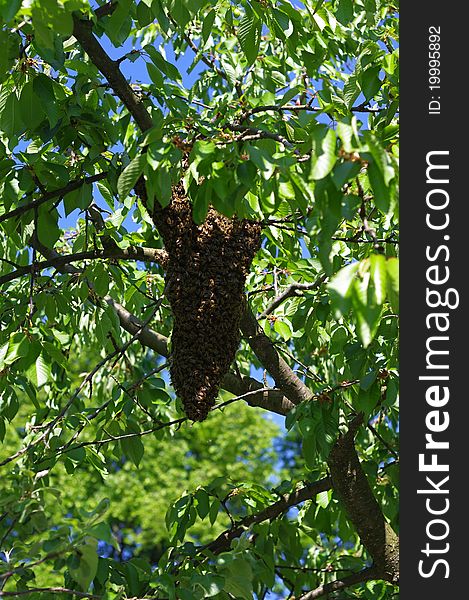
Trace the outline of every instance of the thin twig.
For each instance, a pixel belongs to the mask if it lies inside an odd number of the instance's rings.
[[[399,454],[391,447],[371,423],[367,423],[367,427],[372,433],[394,457],[395,459],[399,459]]]
[[[79,188],[85,184],[91,184],[106,178],[108,175],[107,171],[95,175],[77,179],[70,182],[65,186],[59,189],[50,191],[45,193],[40,197],[27,204],[18,207],[0,216],[0,223],[16,216],[18,216],[38,207],[49,200],[63,196],[66,194]]]
[[[324,584],[315,589],[308,592],[299,597],[299,600],[315,600],[318,598],[326,596],[335,591],[341,590],[369,580],[379,578],[378,570],[373,566],[358,573],[355,573],[345,578],[336,580],[332,582]]]
[[[324,283],[327,278],[327,275],[321,275],[315,282],[309,283],[303,283],[295,282],[290,285],[279,295],[271,303],[258,318],[261,319],[266,317],[270,314],[287,299],[291,297],[300,295],[301,292],[315,290],[319,288]]]
[[[55,255],[47,260],[26,265],[0,277],[0,286],[24,275],[30,274],[33,270],[37,273],[45,269],[53,267],[58,269],[62,266],[75,262],[86,260],[111,259],[122,260],[138,260],[146,262],[153,262],[161,264],[162,266],[166,265],[167,259],[167,253],[163,250],[153,248],[132,246],[123,249],[117,246],[100,250],[97,249],[89,251],[85,251],[72,254]],[[33,248],[37,246],[37,243],[32,242]],[[37,247],[41,251],[41,247]]]

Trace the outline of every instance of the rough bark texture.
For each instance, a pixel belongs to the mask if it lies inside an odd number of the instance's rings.
[[[298,404],[303,401],[313,399],[313,393],[298,377],[287,363],[278,353],[271,341],[262,329],[251,311],[247,310],[243,314],[240,324],[242,332],[246,336],[251,347],[259,360],[268,370],[274,379],[278,387],[280,387],[290,401],[294,404]]]
[[[255,524],[274,519],[288,511],[288,509],[308,500],[315,498],[318,493],[331,489],[332,484],[329,476],[315,482],[306,482],[303,487],[283,496],[280,500],[272,504],[259,512],[249,516],[233,524],[231,528],[223,532],[213,541],[202,548],[203,550],[207,550],[214,554],[219,554],[225,551],[229,550],[232,540],[237,538],[250,527]]]
[[[375,498],[359,460],[354,444],[354,437],[363,420],[363,416],[359,415],[352,422],[347,433],[339,438],[331,451],[328,462],[330,470],[333,487],[339,496],[346,510],[348,517],[355,527],[362,542],[372,557],[381,578],[395,584],[399,583],[399,538],[386,521],[379,505]]]

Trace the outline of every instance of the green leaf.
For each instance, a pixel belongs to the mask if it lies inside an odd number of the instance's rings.
[[[15,63],[18,53],[18,39],[14,33],[13,35],[10,31],[0,30],[0,46],[2,49],[0,56],[0,82],[6,79],[8,73]]]
[[[116,540],[112,533],[111,528],[109,524],[103,521],[102,521],[85,530],[88,534],[98,540],[101,540],[113,546],[118,550],[118,545]],[[83,448],[79,448],[76,452],[83,451],[83,458],[85,454]],[[80,458],[83,459],[80,452]],[[69,457],[70,457],[70,453],[67,453]]]
[[[344,267],[337,273],[333,277],[327,287],[334,308],[339,311],[340,314],[346,314],[350,307],[353,287],[359,265],[357,262]]]
[[[374,97],[379,91],[382,85],[382,81],[379,79],[379,75],[381,68],[380,66],[369,68],[362,72],[359,77],[360,85],[362,92],[365,97],[365,101],[368,101]]]
[[[282,321],[278,319],[277,319],[274,324],[274,329],[285,341],[289,340],[292,336],[292,330],[290,325],[288,321]]]
[[[138,23],[141,28],[145,27],[153,22],[153,14],[151,10],[151,1],[148,6],[144,1],[140,1],[136,8],[137,13],[137,17]]]
[[[363,377],[361,378],[360,383],[360,388],[365,391],[368,391],[375,382],[376,380],[377,374],[376,370],[373,370],[368,373]]]
[[[33,87],[34,95],[39,98],[42,109],[47,116],[51,128],[55,127],[60,118],[59,107],[54,93],[54,89],[52,81],[49,77],[41,73],[39,73],[33,80]]]
[[[353,17],[354,13],[352,0],[339,0],[338,6],[335,15],[338,21],[345,26],[349,25],[349,24]]]
[[[53,248],[61,234],[61,230],[58,226],[58,214],[56,209],[50,209],[47,205],[43,205],[38,209],[37,230],[38,240],[48,248]]]
[[[321,492],[316,495],[316,501],[317,505],[324,509],[326,509],[330,503],[330,502],[332,498],[332,490],[327,490],[322,492]]]
[[[92,184],[83,183],[80,187],[70,192],[64,196],[64,205],[65,215],[67,216],[77,208],[81,210],[86,210],[90,204],[92,200]]]
[[[156,172],[154,176],[155,190],[156,197],[160,205],[163,207],[167,206],[171,200],[172,196],[172,184],[171,175],[168,169],[164,166],[160,166]]]
[[[383,175],[380,169],[373,159],[368,165],[368,169],[367,170],[370,183],[374,195],[373,199],[376,206],[383,214],[388,214],[391,208],[391,201],[390,190],[384,180]]]
[[[144,446],[141,438],[137,435],[130,437],[121,439],[120,442],[123,453],[138,467],[144,454]],[[137,426],[133,426],[125,433],[139,433],[139,429]]]
[[[356,75],[350,75],[347,80],[345,84],[343,89],[343,93],[344,99],[348,109],[352,108],[353,104],[360,94],[360,88],[357,79]]]
[[[0,14],[4,21],[7,22],[11,21],[16,14],[19,10],[21,8],[22,0],[0,0]]]
[[[358,271],[359,275],[354,282],[351,296],[353,312],[358,324],[358,333],[363,345],[365,348],[369,346],[377,330],[381,313],[381,306],[376,304],[375,297],[375,292],[371,276],[370,267],[370,261],[365,260],[360,263]]]
[[[337,159],[336,152],[336,134],[334,130],[327,128],[317,128],[314,132],[312,142],[311,166],[310,179],[317,180],[325,178],[332,170]]]
[[[240,163],[237,168],[236,172],[239,179],[243,184],[249,188],[252,187],[257,177],[257,170],[253,162],[249,160]]]
[[[10,338],[8,345],[3,347],[4,351],[4,357],[2,363],[7,365],[11,364],[19,358],[28,356],[30,345],[30,341],[28,337],[24,334],[20,333],[14,333]]]
[[[17,135],[25,128],[20,113],[20,104],[15,92],[6,88],[2,92],[3,97],[1,103],[3,106],[0,113],[0,131],[2,131],[10,138],[14,141],[16,135]]]
[[[132,21],[130,15],[130,11],[132,3],[132,0],[119,0],[116,8],[105,24],[105,30],[113,44],[117,47],[121,45],[129,35],[132,24]]]
[[[176,66],[166,60],[156,49],[156,48],[150,45],[148,45],[143,48],[149,55],[152,61],[157,68],[165,75],[171,80],[176,81],[182,81],[181,76]]]
[[[136,156],[122,172],[119,177],[117,185],[118,193],[122,202],[124,201],[142,174],[147,160],[145,155],[140,154]]]
[[[374,254],[370,256],[370,268],[371,280],[374,290],[374,295],[373,300],[376,304],[380,305],[384,303],[386,297],[387,277],[387,262],[385,256],[381,254]]]
[[[316,442],[315,437],[311,435],[306,435],[308,436],[303,437],[302,444],[302,450],[306,465],[309,469],[314,470],[317,466],[317,457],[318,455],[317,450],[317,446]]]
[[[286,104],[291,100],[305,90],[302,86],[295,86],[286,92],[278,103],[279,106],[282,106]]]
[[[382,146],[379,140],[370,132],[368,131],[364,133],[368,148],[374,160],[374,163],[381,173],[385,186],[389,186],[390,181],[395,177],[395,172],[387,152]]]
[[[236,558],[228,563],[220,570],[220,574],[225,578],[224,587],[224,591],[232,594],[235,598],[239,598],[247,600],[252,600],[252,595],[253,591],[252,584],[252,580],[253,576],[251,566],[246,560],[240,558]]]
[[[354,405],[358,411],[362,411],[367,418],[371,416],[376,407],[381,401],[380,394],[380,387],[377,385],[372,385],[366,390],[360,389],[359,393],[354,401]]]
[[[70,574],[85,592],[88,590],[91,583],[96,575],[98,567],[97,540],[90,537],[85,540],[83,544],[78,547],[75,554],[78,562],[78,567],[69,567]]]
[[[103,264],[98,262],[88,271],[90,279],[93,284],[94,289],[97,294],[102,297],[108,293],[110,284],[110,278],[108,273],[106,269]]]
[[[210,182],[206,182],[201,189],[199,188],[198,192],[194,199],[193,204],[193,217],[196,224],[200,224],[204,222],[207,214],[212,194],[212,187]]]
[[[28,378],[35,387],[38,388],[46,384],[50,380],[51,376],[51,367],[48,356],[46,357],[42,352],[33,364],[26,372]]]
[[[239,25],[237,33],[240,45],[247,59],[249,65],[253,64],[256,59],[258,54],[261,35],[261,23],[255,14],[246,14]]]
[[[213,525],[217,519],[221,504],[220,502],[216,497],[212,502],[210,506],[209,517],[210,524]]]
[[[289,17],[286,13],[275,8],[271,9],[275,31],[282,39],[286,40],[292,35],[294,31],[294,27],[292,22]]]
[[[147,63],[146,65],[147,71],[149,75],[151,80],[159,90],[161,88],[163,87],[164,79],[162,74],[160,70],[152,63]]]
[[[348,123],[338,121],[337,126],[337,133],[343,144],[345,152],[350,153],[357,151],[359,147],[357,126],[355,117],[353,117],[350,124]]]
[[[40,123],[44,117],[41,104],[37,102],[37,97],[34,90],[33,81],[30,81],[25,84],[22,90],[19,103],[21,118],[28,130],[33,131]]]
[[[192,576],[191,580],[191,584],[196,592],[199,587],[202,591],[204,598],[209,598],[221,593],[223,589],[224,584],[224,580],[222,577],[210,574],[201,575],[197,573]]]
[[[198,489],[194,495],[197,501],[197,507],[196,505],[197,512],[199,516],[202,520],[209,514],[210,506],[210,497],[208,493],[203,489]]]
[[[205,16],[202,23],[202,38],[205,44],[206,43],[211,33],[213,26],[215,20],[216,14],[215,10],[211,9]]]

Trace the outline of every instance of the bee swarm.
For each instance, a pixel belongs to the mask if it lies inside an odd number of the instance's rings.
[[[240,341],[239,325],[244,307],[244,284],[253,258],[260,246],[261,226],[253,221],[227,218],[210,208],[205,221],[197,226],[192,219],[192,206],[185,196],[182,184],[173,187],[173,196],[170,205],[161,211],[157,218],[169,257],[166,276],[167,292],[174,318],[170,372],[175,391],[182,400],[187,417],[194,421],[203,421],[214,404],[222,380],[233,360]]]

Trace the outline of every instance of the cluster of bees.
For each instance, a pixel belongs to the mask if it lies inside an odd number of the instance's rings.
[[[195,224],[192,218],[192,205],[186,197],[182,185],[173,186],[172,202],[158,214],[158,226],[169,255],[166,276],[166,290],[173,314],[174,321],[171,343],[172,348],[170,370],[172,384],[178,396],[182,400],[187,417],[194,421],[203,421],[214,404],[222,380],[234,359],[240,340],[239,326],[244,306],[244,284],[253,258],[260,246],[261,226],[257,222],[226,217],[210,208],[205,221],[200,225]]]

